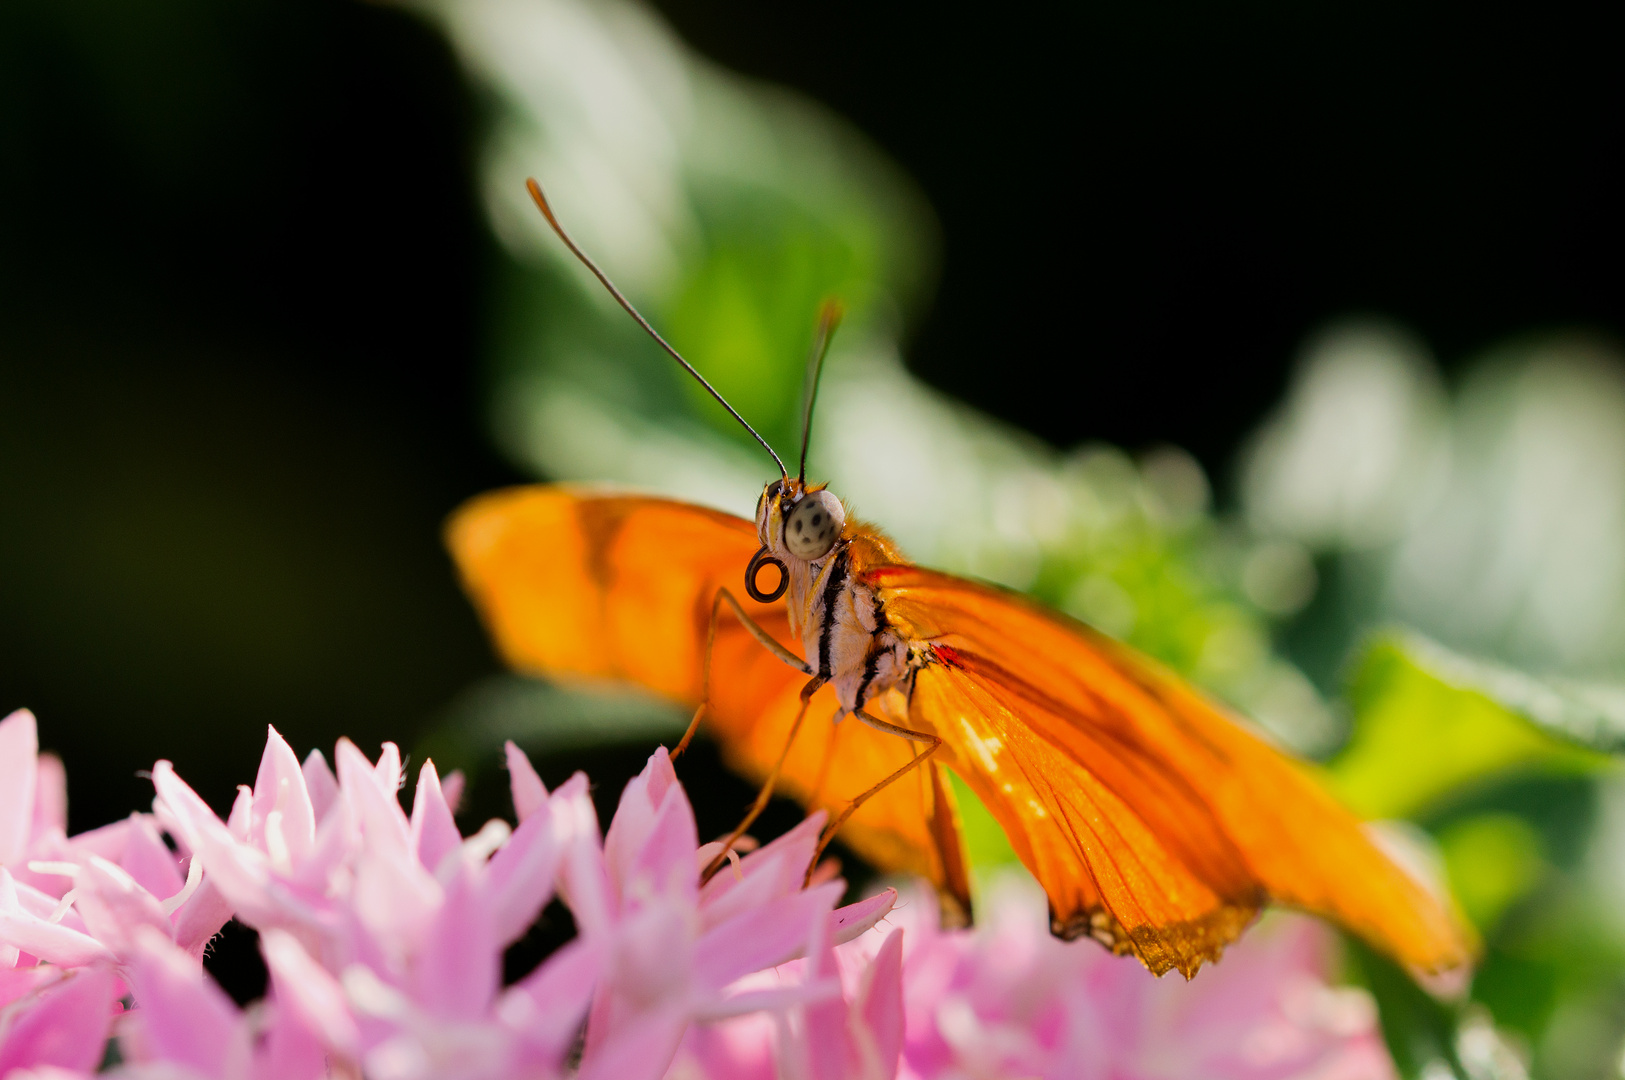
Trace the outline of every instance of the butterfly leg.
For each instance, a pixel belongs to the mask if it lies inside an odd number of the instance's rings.
[[[830,718],[831,730],[815,780],[806,801],[809,806],[816,805],[821,795],[837,750],[837,745],[844,729],[838,723],[843,711],[839,709]]]
[[[940,747],[942,740],[933,734],[911,730],[879,719],[858,708],[852,714],[874,729],[906,739],[912,743],[923,742],[929,744],[904,765],[859,795],[832,821],[824,829],[807,870],[806,879],[809,880],[825,848],[837,832],[865,802],[922,764]]]
[[[700,876],[702,884],[707,881],[724,865],[733,846],[767,806],[783,766],[808,709],[811,697],[827,680],[820,676],[814,676],[803,688],[800,694],[801,703],[779,756],[746,816],[723,842],[722,849]]]
[[[753,620],[727,588],[720,588],[714,600],[708,628],[702,672],[702,690],[700,702],[684,734],[675,748],[670,752],[669,757],[674,760],[685,751],[696,731],[701,720],[708,708],[712,658],[717,628],[722,614],[722,605],[726,602],[746,629],[760,643],[786,664],[810,676],[813,672],[806,662],[783,646]],[[809,695],[804,694],[803,703]]]

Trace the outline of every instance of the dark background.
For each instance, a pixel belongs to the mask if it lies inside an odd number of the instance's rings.
[[[165,755],[223,810],[274,722],[301,752],[347,732],[370,753],[388,736],[408,746],[460,688],[496,667],[438,545],[439,522],[462,497],[516,478],[486,444],[480,414],[482,290],[499,255],[483,226],[470,173],[482,113],[443,42],[411,16],[389,8],[319,0],[12,0],[0,7],[0,710],[28,704],[69,766],[74,830],[107,822],[151,800],[136,770]],[[1341,3],[1330,5],[1001,5],[969,10],[803,0],[662,0],[659,7],[694,46],[727,66],[812,93],[858,124],[915,176],[943,221],[945,260],[938,301],[912,334],[908,359],[922,377],[1059,443],[1185,444],[1221,479],[1235,445],[1280,394],[1297,344],[1322,320],[1355,311],[1392,314],[1421,331],[1449,368],[1500,337],[1553,326],[1622,329],[1622,78],[1614,34],[1593,7]],[[701,831],[723,829],[746,795],[712,785]],[[641,754],[592,762],[609,800]]]
[[[1617,62],[1617,34],[1599,5],[1394,3],[1007,4],[967,9],[959,18],[916,4],[660,0],[658,6],[696,47],[734,69],[806,90],[859,124],[921,183],[944,222],[947,260],[936,309],[910,354],[921,375],[1063,445],[1094,437],[1132,446],[1159,439],[1183,445],[1220,471],[1236,441],[1278,395],[1294,348],[1317,322],[1348,312],[1380,312],[1410,323],[1451,363],[1508,334],[1556,325],[1625,326],[1621,194],[1625,189],[1625,67]]]

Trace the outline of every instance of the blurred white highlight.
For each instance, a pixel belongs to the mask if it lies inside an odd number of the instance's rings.
[[[1243,492],[1249,520],[1260,534],[1289,537],[1318,549],[1370,547],[1394,539],[1438,475],[1446,453],[1443,394],[1426,350],[1414,338],[1391,324],[1366,320],[1333,327],[1309,343],[1284,407],[1258,433],[1244,455]]]
[[[1523,355],[1505,357],[1480,369],[1463,390],[1454,421],[1456,447],[1447,488],[1402,540],[1395,555],[1387,600],[1397,615],[1450,641],[1531,666],[1581,670],[1610,666],[1625,658],[1625,372],[1616,359],[1582,342],[1555,342]]]
[[[1369,552],[1361,578],[1375,584],[1362,613],[1371,620],[1402,620],[1451,645],[1536,669],[1595,673],[1625,664],[1625,367],[1611,351],[1584,339],[1556,339],[1507,349],[1475,366],[1454,403],[1448,402],[1426,355],[1410,337],[1384,324],[1363,322],[1331,329],[1311,346],[1283,406],[1261,431],[1246,455],[1242,490],[1249,521],[1260,534],[1298,542],[1322,552]],[[1270,611],[1268,588],[1259,570],[1250,597]]]

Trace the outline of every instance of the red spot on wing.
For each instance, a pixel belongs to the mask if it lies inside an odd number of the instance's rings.
[[[951,647],[943,644],[934,644],[932,648],[933,654],[942,663],[951,668],[963,668],[963,663],[957,651]]]

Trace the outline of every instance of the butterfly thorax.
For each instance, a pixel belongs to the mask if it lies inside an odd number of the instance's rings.
[[[788,490],[776,490],[780,485],[770,483],[758,510],[758,531],[765,546],[784,564],[788,587],[786,602],[792,632],[801,641],[804,658],[814,674],[832,682],[843,711],[852,712],[880,693],[906,680],[917,663],[913,658],[918,653],[888,620],[876,590],[864,580],[866,570],[875,565],[905,563],[888,538],[871,526],[847,520],[843,508],[819,488],[803,491],[793,480]],[[794,510],[804,496],[822,495],[828,507],[839,515],[839,535],[827,552],[814,559],[798,558]]]
[[[911,669],[909,644],[888,621],[875,589],[862,580],[867,545],[843,538],[824,559],[791,567],[788,606],[792,630],[800,639],[805,660],[815,673],[831,681],[843,710],[851,712],[882,692],[905,680]]]

